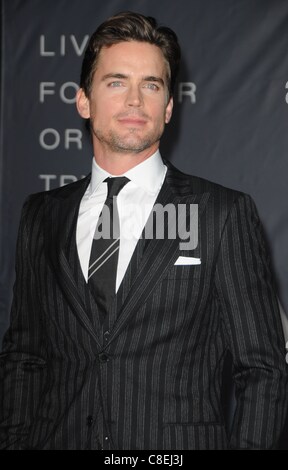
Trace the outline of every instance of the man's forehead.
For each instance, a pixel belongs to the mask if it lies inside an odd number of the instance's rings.
[[[134,68],[138,65],[141,67],[145,65],[155,69],[161,76],[167,75],[170,75],[170,67],[161,49],[157,46],[148,42],[132,41],[122,41],[109,45],[104,45],[100,50],[97,61],[96,70],[105,65],[120,67],[130,66]],[[119,72],[120,73],[125,71],[123,70],[115,70],[115,73]],[[113,58],[113,64],[109,63],[111,58]],[[123,53],[117,53],[121,51],[121,48]],[[151,71],[147,71],[149,75]],[[147,75],[146,71],[144,75]]]
[[[140,41],[122,41],[114,44],[102,46],[98,58],[103,58],[110,55],[115,55],[119,61],[124,61],[129,59],[130,55],[137,54],[141,49],[141,55],[139,56],[139,60],[141,59],[146,60],[153,57],[158,59],[162,57],[165,62],[165,58],[161,49],[161,48],[155,45],[148,42]],[[120,49],[125,50],[126,54],[118,55],[118,50],[122,50]]]

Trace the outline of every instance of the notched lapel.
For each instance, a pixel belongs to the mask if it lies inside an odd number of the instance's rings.
[[[78,317],[89,332],[100,345],[100,342],[97,336],[93,325],[87,314],[84,300],[81,296],[74,276],[70,258],[71,243],[75,243],[75,235],[80,202],[90,181],[88,177],[78,182],[79,183],[70,194],[67,188],[66,198],[57,194],[53,195],[47,194],[46,199],[46,229],[45,234],[47,257],[54,274],[74,312],[76,312]]]
[[[139,264],[137,273],[133,281],[130,281],[130,290],[123,304],[118,313],[118,317],[110,337],[109,344],[124,326],[133,312],[137,311],[152,293],[158,284],[163,278],[170,267],[173,266],[180,253],[179,246],[181,239],[177,236],[176,238],[166,239],[155,239],[141,240],[137,243],[141,243],[143,247],[142,252],[142,258]],[[159,204],[163,206],[171,204],[177,207],[178,204],[198,204],[198,219],[202,216],[210,194],[207,192],[199,194],[191,194],[183,184],[184,191],[175,190],[170,180],[166,177],[155,204]],[[167,219],[165,224],[167,230]],[[183,220],[184,224],[188,220]],[[191,212],[187,211],[188,216]],[[133,264],[133,256],[131,262]]]

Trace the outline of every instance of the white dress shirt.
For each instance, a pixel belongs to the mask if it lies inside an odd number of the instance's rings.
[[[149,158],[122,175],[116,176],[126,176],[130,181],[126,184],[117,197],[117,206],[119,214],[120,224],[120,245],[116,281],[116,292],[118,290],[130,261],[135,248],[161,188],[166,174],[167,168],[163,163],[159,150]],[[81,201],[79,210],[77,226],[76,238],[78,253],[83,274],[87,283],[88,277],[88,267],[93,238],[99,216],[107,196],[107,183],[103,182],[108,176],[115,177],[98,166],[93,157],[92,168],[91,181]]]

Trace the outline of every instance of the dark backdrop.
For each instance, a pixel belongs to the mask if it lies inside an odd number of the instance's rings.
[[[178,35],[183,51],[183,62],[176,91],[174,116],[167,128],[161,147],[161,153],[182,170],[249,193],[256,201],[271,249],[281,302],[288,313],[288,190],[287,185],[288,163],[287,159],[288,137],[288,0],[199,0],[131,1],[110,0],[106,2],[98,0],[1,0],[1,143],[0,168],[0,341],[8,323],[14,272],[14,251],[20,211],[24,199],[30,193],[49,189],[80,178],[90,171],[92,150],[75,108],[74,100],[84,50],[88,37],[104,19],[116,12],[129,9],[154,16],[162,23],[172,27]]]

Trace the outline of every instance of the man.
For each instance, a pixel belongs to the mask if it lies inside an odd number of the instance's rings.
[[[1,447],[10,449],[263,449],[276,447],[286,413],[287,379],[284,343],[269,261],[256,209],[249,196],[180,172],[161,159],[158,148],[164,126],[170,121],[173,105],[172,94],[180,57],[176,35],[168,28],[158,27],[154,19],[130,12],[111,17],[92,35],[84,57],[77,106],[80,115],[90,123],[94,154],[91,176],[65,187],[29,197],[23,209],[17,248],[16,279],[10,327],[6,334],[1,358],[3,378],[2,382]],[[151,219],[155,207],[174,208],[176,214],[185,206],[185,227],[192,227],[190,207],[198,207],[198,241],[192,245],[183,243],[180,229],[175,236],[168,236],[170,219],[162,226],[164,237],[156,236]],[[220,403],[223,366],[228,353],[232,358],[237,403],[231,433],[227,432]],[[104,212],[108,207],[120,232],[115,239],[104,235]]]

